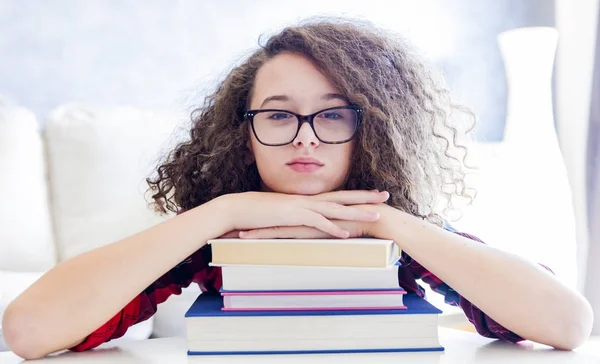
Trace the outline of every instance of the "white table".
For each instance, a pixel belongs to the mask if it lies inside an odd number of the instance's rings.
[[[579,364],[588,363],[600,364],[600,337],[593,337],[588,343],[574,351],[559,351],[543,345],[526,342],[515,345],[484,338],[476,334],[447,328],[440,328],[440,341],[446,350],[442,352],[402,353],[302,355],[284,355],[246,356],[242,358],[233,356],[200,356],[189,359],[186,353],[187,348],[184,338],[169,338],[124,342],[117,344],[106,343],[91,351],[79,353],[67,352],[56,354],[35,362],[56,364],[67,363],[89,364],[96,363],[167,363],[171,364],[186,363],[229,363],[233,362],[254,363],[335,363],[414,363],[422,364],[437,363],[540,363],[548,364],[559,363]],[[21,359],[11,352],[0,353],[0,364],[22,363]]]

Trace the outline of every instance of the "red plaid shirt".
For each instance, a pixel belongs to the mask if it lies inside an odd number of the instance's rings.
[[[129,327],[150,318],[157,311],[157,305],[167,300],[168,296],[181,294],[182,288],[187,287],[193,282],[199,284],[204,290],[219,291],[222,285],[221,271],[219,267],[211,267],[207,264],[211,261],[211,247],[207,245],[197,251],[165,274],[136,297],[119,312],[103,325],[86,337],[84,341],[69,350],[82,351],[90,349],[110,340],[123,336]],[[424,297],[425,291],[417,282],[418,278],[430,285],[433,291],[444,295],[446,303],[455,306],[460,306],[469,320],[475,327],[478,333],[485,337],[494,338],[512,342],[517,342],[524,339],[500,325],[409,256],[403,253],[398,273],[399,285],[407,291],[416,293]],[[450,227],[446,229],[476,241],[483,243],[479,238],[468,234],[457,232]]]

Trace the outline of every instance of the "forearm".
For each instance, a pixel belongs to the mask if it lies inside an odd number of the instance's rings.
[[[207,240],[222,235],[225,231],[219,211],[208,203],[127,238],[83,254],[58,264],[10,304],[5,313],[3,327],[8,345],[21,356],[40,356],[75,345],[110,318],[159,277],[205,244]]]
[[[394,209],[385,219],[379,222],[382,235],[393,239],[398,243],[401,249],[501,325],[527,339],[565,349],[571,349],[578,346],[590,334],[593,314],[588,302],[576,291],[562,284],[550,273],[538,265],[524,259],[439,228],[424,221]]]

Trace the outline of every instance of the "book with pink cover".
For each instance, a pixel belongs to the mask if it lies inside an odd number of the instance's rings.
[[[403,302],[403,297],[406,291],[399,287],[394,289],[368,289],[346,290],[306,290],[284,291],[233,291],[221,290],[224,304],[222,310],[227,311],[265,311],[269,310],[282,311],[311,310],[370,310],[393,309],[401,310],[406,308]]]

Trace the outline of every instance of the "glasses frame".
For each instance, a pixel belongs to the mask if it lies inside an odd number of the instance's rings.
[[[292,112],[288,110],[278,109],[259,109],[246,111],[243,118],[250,123],[254,135],[260,143],[266,146],[283,146],[292,143],[296,138],[302,125],[306,122],[309,124],[313,132],[319,141],[326,144],[341,144],[349,142],[355,137],[362,122],[363,109],[358,105],[350,105],[346,106],[342,106],[327,108],[308,115],[303,115]],[[258,114],[264,112],[284,112],[296,116],[298,123],[297,131],[292,139],[288,142],[275,144],[264,143],[258,136],[254,124],[254,117]],[[339,110],[344,109],[354,110],[357,115],[357,119],[354,131],[351,137],[343,141],[331,142],[323,140],[320,138],[314,127],[314,118],[321,113],[332,110]]]

